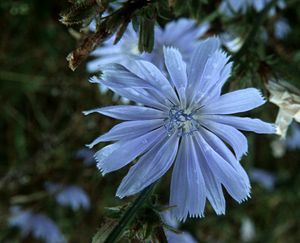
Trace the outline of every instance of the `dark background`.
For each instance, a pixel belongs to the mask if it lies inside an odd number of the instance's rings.
[[[81,159],[76,159],[76,152],[99,135],[109,130],[117,121],[98,115],[84,116],[81,111],[114,104],[111,100],[112,91],[101,96],[96,86],[87,82],[91,74],[86,73],[84,63],[74,72],[69,69],[66,57],[79,43],[68,33],[68,28],[59,22],[59,13],[71,5],[67,1],[57,0],[48,1],[34,0],[21,1],[3,0],[0,3],[0,101],[1,105],[0,124],[0,242],[38,242],[30,235],[22,239],[17,228],[8,227],[7,222],[10,207],[17,205],[47,214],[51,219],[55,221],[69,242],[90,242],[93,236],[104,221],[104,217],[108,212],[104,207],[121,205],[131,199],[118,200],[114,195],[119,184],[130,166],[102,177],[96,166],[85,166]],[[258,183],[252,182],[252,198],[240,205],[226,194],[226,216],[217,216],[207,202],[204,219],[188,219],[181,229],[187,230],[201,242],[241,242],[241,222],[247,217],[253,222],[255,230],[254,242],[297,242],[300,238],[299,222],[300,218],[299,204],[300,198],[300,159],[298,151],[288,151],[284,157],[277,159],[272,156],[270,145],[275,136],[246,134],[249,140],[249,156],[242,158],[242,163],[248,172],[254,167],[270,171],[276,178],[275,190],[267,190]],[[36,198],[37,194],[45,191],[44,184],[49,181],[80,185],[90,196],[92,206],[89,211],[79,210],[75,212],[70,209],[58,205],[52,197]],[[299,57],[299,5],[286,14],[293,28],[293,34],[282,43],[282,48],[288,53]],[[157,193],[161,204],[167,204],[169,196],[170,171],[161,180]],[[277,106],[267,103],[263,109],[268,110],[264,116],[268,122],[274,122],[277,112]],[[292,73],[299,75],[299,64],[294,60]],[[293,82],[299,84],[299,79]],[[96,148],[101,148],[102,144]]]

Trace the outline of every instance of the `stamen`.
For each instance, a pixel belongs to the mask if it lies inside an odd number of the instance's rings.
[[[185,113],[187,109],[179,109],[178,106],[174,106],[170,109],[169,113],[169,117],[164,119],[163,124],[167,132],[168,136],[171,136],[173,130],[177,130],[179,131],[177,136],[180,137],[187,135],[192,135],[193,132],[198,131],[198,130],[201,125],[200,123],[193,118],[193,115],[197,112],[195,111],[194,111],[189,114]]]

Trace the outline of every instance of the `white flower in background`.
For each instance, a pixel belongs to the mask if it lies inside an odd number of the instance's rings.
[[[298,123],[294,122],[290,125],[290,128],[289,128],[285,139],[277,139],[271,142],[272,153],[275,158],[280,158],[284,156],[286,152],[286,150],[294,151],[295,150],[300,150],[300,126]]]
[[[279,111],[275,122],[276,128],[276,133],[283,139],[285,138],[288,128],[294,118],[296,122],[300,122],[300,90],[296,88],[296,87],[285,81],[281,80],[277,82],[271,80],[265,85],[270,93],[269,101],[275,104],[279,107]]]
[[[233,32],[234,31],[225,31],[220,35],[220,39],[223,46],[225,46],[227,50],[233,53],[237,52],[242,46],[244,42],[244,39],[238,36],[236,37]]]
[[[255,238],[256,235],[255,230],[255,226],[253,220],[247,217],[242,219],[240,230],[240,234],[242,242],[252,242]]]

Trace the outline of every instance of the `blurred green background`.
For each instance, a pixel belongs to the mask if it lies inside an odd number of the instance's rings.
[[[1,89],[0,100],[1,104],[0,123],[1,134],[0,141],[0,242],[39,242],[30,235],[21,239],[19,228],[8,227],[9,208],[16,205],[42,212],[55,221],[69,242],[89,242],[104,221],[104,217],[108,212],[104,207],[121,205],[125,202],[129,202],[131,198],[120,200],[114,196],[118,186],[130,166],[102,177],[95,165],[86,166],[82,159],[76,158],[76,152],[99,135],[108,131],[117,121],[98,115],[83,116],[82,111],[103,106],[116,104],[111,100],[112,92],[101,96],[97,87],[87,81],[91,74],[86,73],[84,63],[74,72],[69,69],[66,57],[77,45],[78,41],[69,34],[68,28],[59,23],[59,13],[71,5],[67,1],[57,0],[32,0],[22,1],[0,0],[0,85]],[[246,202],[239,204],[226,194],[226,216],[217,216],[207,202],[204,219],[189,219],[180,228],[188,231],[201,242],[241,242],[241,228],[243,220],[248,219],[252,222],[255,232],[252,242],[298,242],[300,238],[300,211],[299,207],[300,195],[300,155],[298,151],[288,151],[284,157],[276,159],[271,154],[270,142],[276,138],[272,136],[248,134],[250,154],[242,159],[242,163],[248,172],[253,167],[269,170],[276,176],[276,184],[274,190],[268,190],[253,181],[251,199]],[[45,194],[45,182],[59,182],[65,184],[74,184],[83,188],[90,197],[91,207],[89,211],[80,210],[76,211],[58,205],[53,197]],[[292,37],[280,46],[290,52],[299,48],[299,6],[291,11],[290,20],[294,29]],[[168,204],[171,171],[162,178],[157,191],[159,202],[164,205]],[[277,106],[268,103],[264,109],[268,111],[267,121],[273,122],[277,113]],[[299,64],[293,64],[293,72],[299,72]]]

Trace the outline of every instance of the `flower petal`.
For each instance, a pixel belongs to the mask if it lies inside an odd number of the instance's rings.
[[[145,90],[142,85],[138,85],[138,87],[130,87],[126,85],[119,82],[120,83],[114,83],[112,79],[107,75],[106,74],[105,79],[100,79],[94,76],[89,81],[92,83],[99,83],[107,86],[113,91],[119,95],[135,102],[139,103],[160,109],[165,109],[168,107],[172,106],[172,105],[168,99],[157,90],[151,89]]]
[[[117,170],[123,167],[129,163],[138,156],[145,152],[145,151],[158,142],[160,142],[166,135],[165,129],[162,127],[148,133],[142,136],[133,139],[127,140],[121,140],[113,144],[107,146],[100,150],[95,154],[95,158],[97,161],[97,168],[101,171],[103,175],[110,172]]]
[[[214,209],[215,211],[218,215],[225,214],[225,208],[226,204],[221,184],[216,178],[214,174],[210,168],[209,169],[208,163],[209,163],[204,156],[200,148],[199,149],[199,157],[201,157],[201,160],[199,161],[203,175],[206,187],[206,192],[207,198]]]
[[[118,56],[112,55],[110,56],[109,56],[97,58],[88,62],[87,62],[86,66],[87,70],[87,72],[91,73],[95,73],[100,71],[101,70],[100,66],[109,63],[115,63],[119,58]]]
[[[92,147],[100,142],[109,141],[126,140],[135,138],[145,134],[146,133],[163,125],[163,120],[161,119],[157,119],[153,120],[143,120],[133,121],[123,122],[113,127],[108,133],[104,134],[96,139],[90,144],[88,146],[89,148],[93,148]]]
[[[197,132],[195,136],[197,141],[210,168],[213,172],[217,180],[223,184],[228,192],[236,201],[241,202],[249,197],[250,189],[248,185],[245,182],[242,176],[224,159],[204,140],[202,136],[201,137]]]
[[[178,98],[171,84],[158,68],[150,62],[141,60],[137,60],[136,63],[140,69],[140,70],[143,74],[145,79],[146,80],[150,83],[174,104],[179,104]]]
[[[195,87],[196,91],[196,92],[193,98],[192,98],[190,106],[192,107],[196,104],[198,104],[201,99],[206,97],[206,96],[212,87],[217,87],[218,92],[220,90],[219,83],[223,84],[226,80],[224,80],[222,76],[224,68],[228,65],[225,64],[228,62],[229,58],[226,53],[221,50],[216,50],[208,59],[205,65],[205,67],[202,74],[201,73],[200,79],[198,82],[198,86]],[[202,104],[206,104],[203,101]],[[220,94],[221,93],[217,94],[219,96]]]
[[[240,159],[243,155],[247,153],[248,149],[248,145],[247,138],[240,132],[235,128],[221,123],[210,120],[211,121],[207,121],[199,122],[204,126],[223,140],[230,145],[233,149],[235,153],[237,159],[240,160]],[[205,129],[201,129],[202,132]]]
[[[203,138],[212,148],[215,151],[231,165],[235,168],[235,169],[242,177],[246,185],[250,188],[250,183],[249,178],[246,172],[241,165],[238,160],[220,138],[213,133],[203,128],[200,128],[200,132]]]
[[[207,105],[202,108],[198,111],[202,114],[229,114],[247,111],[255,108],[265,103],[265,101],[259,90],[254,88],[246,88],[248,89],[244,89],[231,92],[223,95],[215,102]]]
[[[167,48],[163,48],[164,53],[165,61],[166,66],[171,79],[173,82],[179,95],[180,101],[182,106],[185,107],[186,105],[186,99],[185,90],[187,83],[186,63],[182,60],[182,57],[180,53],[177,49],[173,48]]]
[[[179,140],[175,132],[171,137],[166,137],[162,140],[156,140],[156,145],[151,148],[148,152],[143,155],[135,165],[130,169],[128,173],[123,179],[117,191],[116,196],[121,198],[132,195],[140,191],[160,178],[171,166],[175,158],[178,148],[178,144]]]
[[[83,112],[85,116],[86,115],[96,112],[116,119],[125,120],[143,120],[158,119],[165,118],[167,114],[165,114],[165,112],[158,110],[152,108],[139,106],[123,105],[119,105],[117,106],[112,106],[95,109]]]
[[[254,119],[246,117],[241,117],[222,115],[202,115],[204,116],[200,116],[204,119],[211,120],[231,126],[235,127],[237,129],[245,131],[250,131],[261,134],[272,134],[276,132],[276,129],[274,125],[260,120],[261,119]]]
[[[218,73],[218,76],[214,76],[211,80],[208,80],[209,85],[206,86],[203,91],[199,90],[195,95],[193,102],[191,105],[191,109],[193,110],[203,105],[207,105],[216,101],[220,98],[221,92],[221,90],[224,84],[230,76],[231,72],[232,62],[225,64],[225,66],[220,70],[215,72]]]
[[[192,58],[190,66],[188,73],[188,80],[187,93],[188,103],[189,103],[194,96],[197,91],[198,91],[197,87],[199,86],[199,82],[201,81],[201,77],[206,65],[207,61],[212,54],[218,49],[220,45],[220,40],[216,37],[210,37],[212,38],[208,38],[205,40],[200,42],[197,48],[194,52]]]
[[[175,164],[172,176],[171,189],[170,201],[170,205],[177,205],[177,207],[171,211],[172,216],[177,219],[185,221],[189,213],[191,217],[202,217],[204,212],[205,205],[206,199],[206,188],[201,169],[199,165],[198,151],[196,151],[193,140],[191,136],[183,136],[180,148]]]

